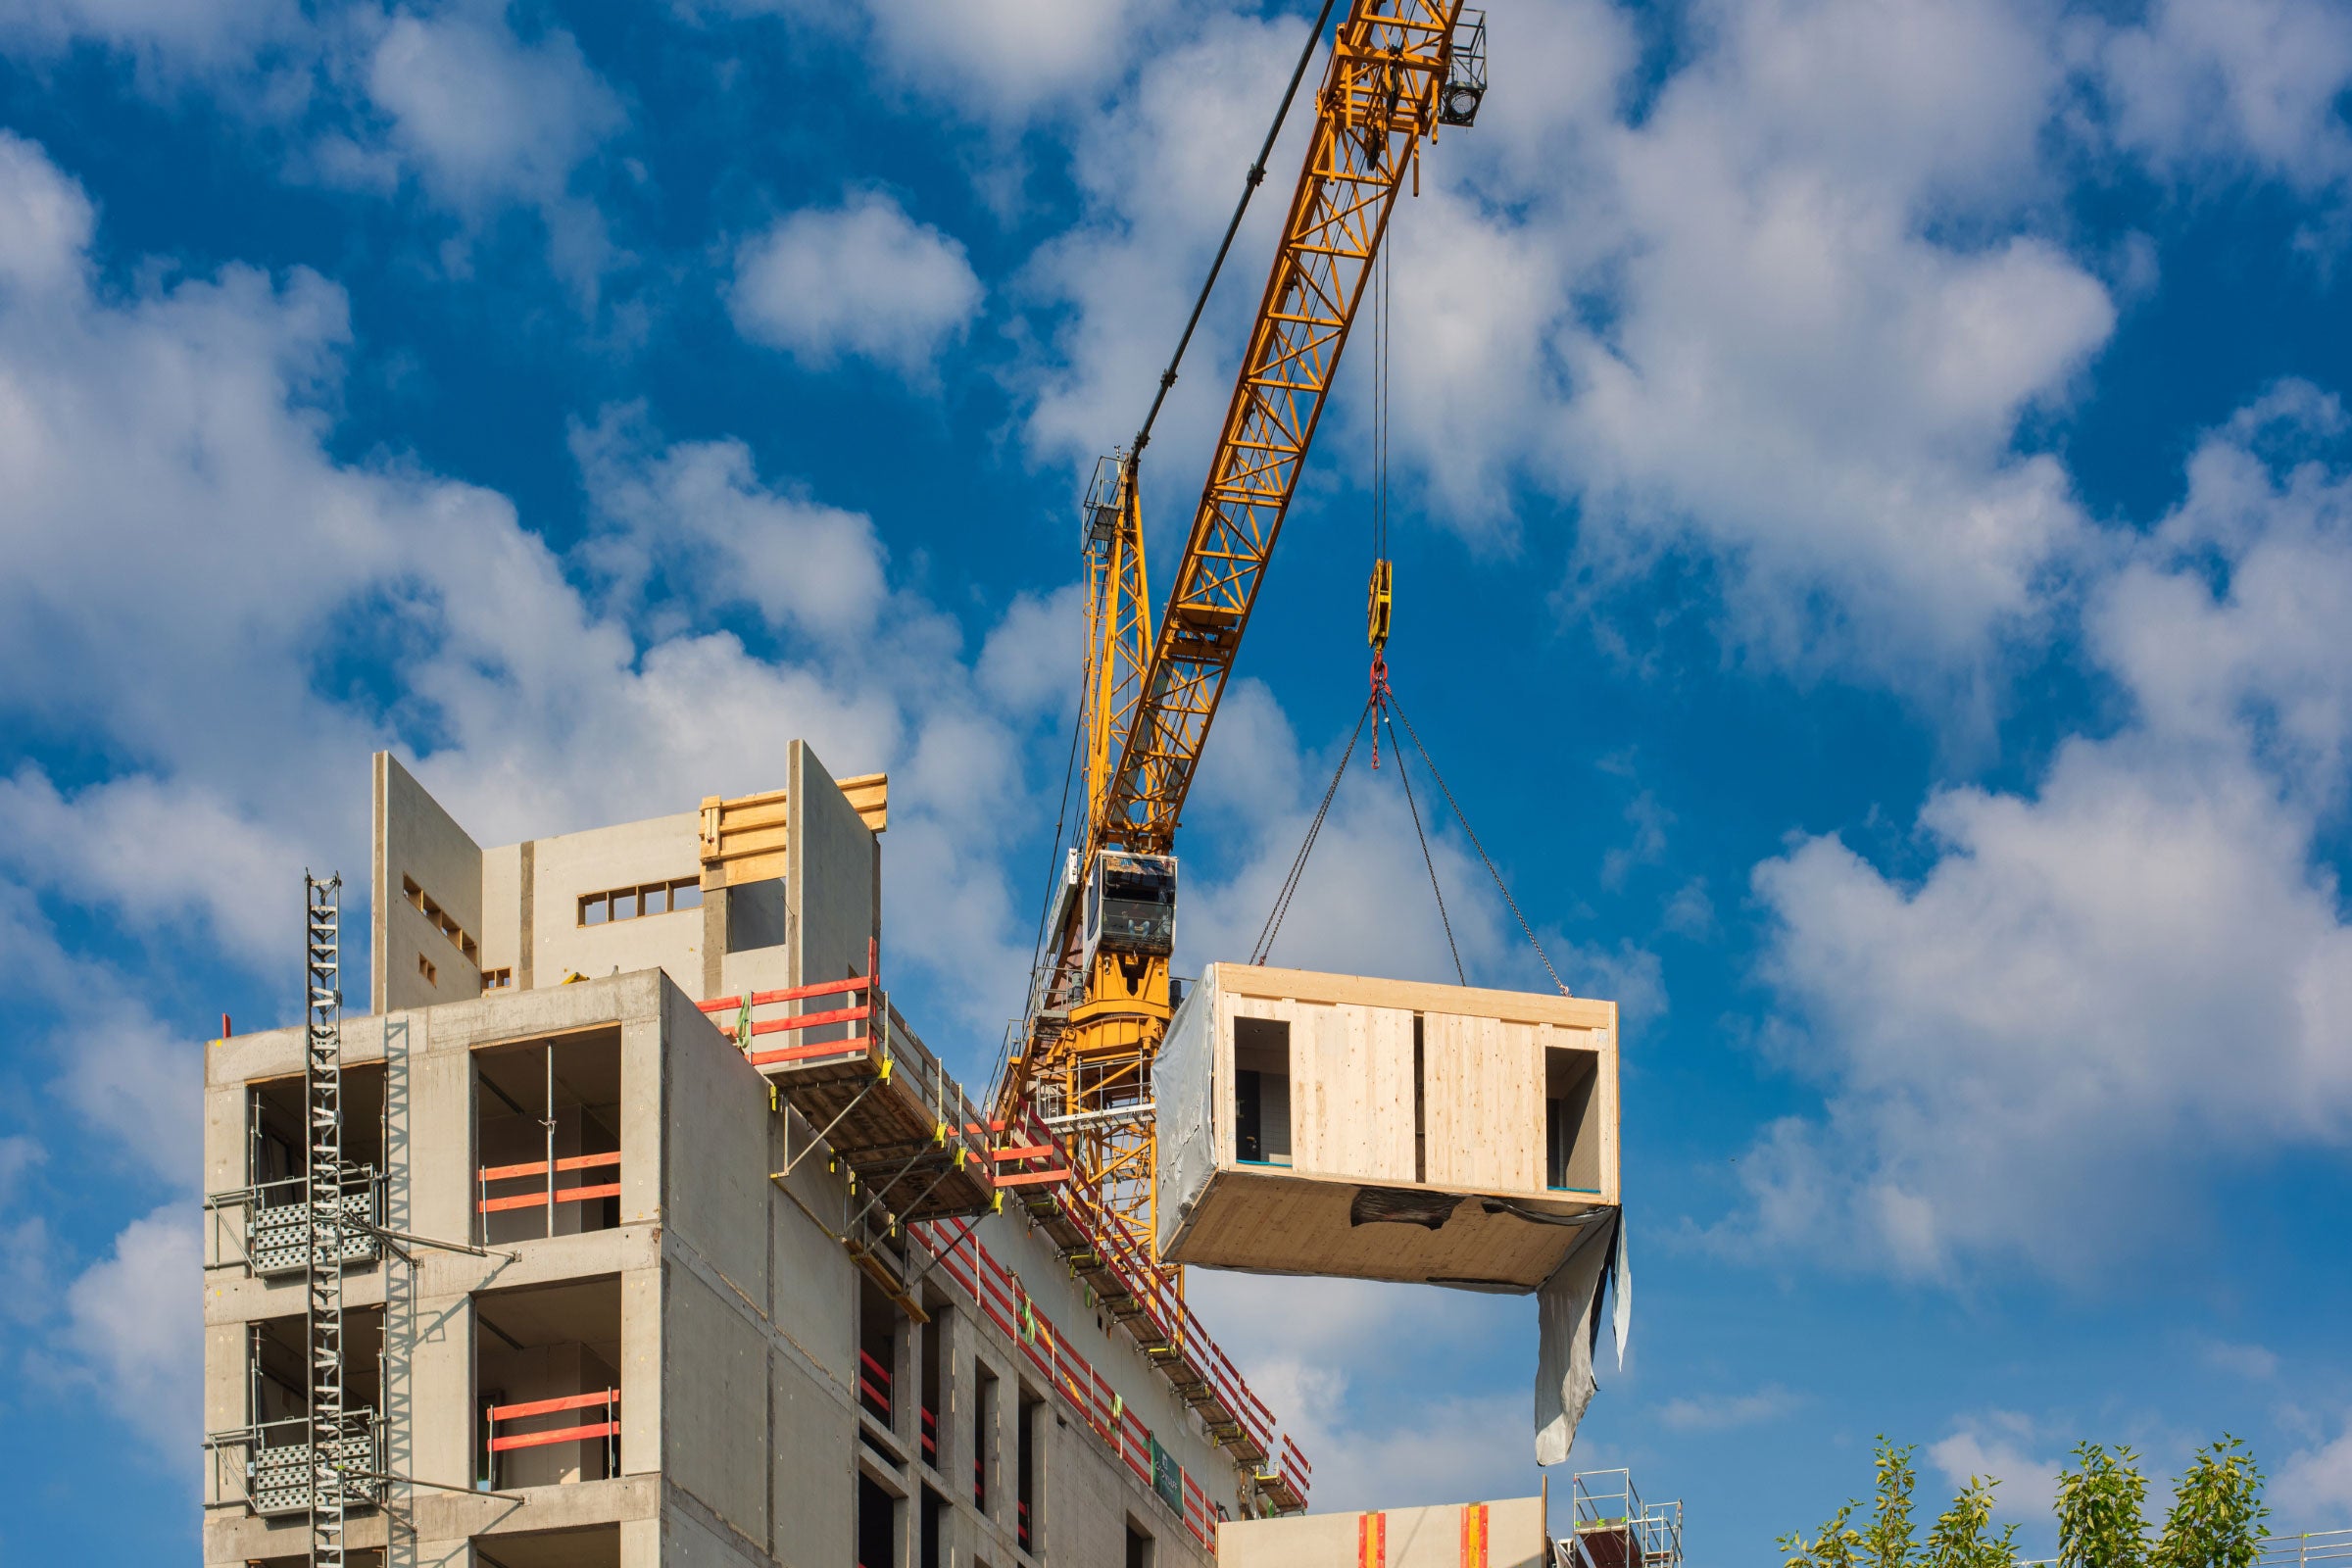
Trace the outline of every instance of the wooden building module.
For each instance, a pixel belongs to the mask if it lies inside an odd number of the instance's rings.
[[[1543,1282],[1592,1223],[1618,1204],[1617,1016],[1614,1003],[1218,963],[1186,998],[1155,1066],[1155,1093],[1161,1128],[1159,1245],[1166,1259],[1200,1266],[1531,1290]]]

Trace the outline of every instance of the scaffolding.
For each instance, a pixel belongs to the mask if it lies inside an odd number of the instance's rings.
[[[1556,1568],[1680,1568],[1683,1556],[1683,1504],[1681,1499],[1645,1504],[1632,1481],[1629,1468],[1575,1473],[1571,1480],[1572,1529],[1570,1537],[1556,1544]]]

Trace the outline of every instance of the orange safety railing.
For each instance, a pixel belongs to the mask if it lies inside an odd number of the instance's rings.
[[[859,1353],[860,1367],[858,1384],[860,1398],[866,1409],[887,1427],[891,1424],[893,1408],[891,1390],[892,1376],[875,1357],[861,1349]]]
[[[698,1002],[697,1006],[723,1029],[737,1034],[753,1066],[815,1059],[865,1052],[875,1031],[877,989],[875,945],[870,942],[865,975],[772,990],[744,993]],[[762,1036],[784,1035],[832,1024],[856,1025],[846,1039],[754,1049],[753,1043]],[[831,1008],[760,1018],[759,1009],[831,997],[857,999]]]
[[[495,1466],[495,1455],[514,1450],[564,1443],[604,1440],[608,1478],[617,1474],[618,1390],[609,1389],[580,1395],[490,1406],[487,1413],[487,1451]],[[606,1413],[606,1419],[557,1429],[500,1434],[501,1422],[520,1421],[562,1413],[602,1408]]]
[[[908,1228],[936,1256],[940,1270],[968,1296],[982,1314],[1013,1342],[1026,1359],[1147,1488],[1152,1486],[1152,1433],[1109,1384],[1070,1345],[1011,1273],[972,1236],[968,1221],[943,1240],[939,1224]],[[1205,1545],[1213,1539],[1214,1512],[1205,1493],[1185,1474],[1184,1524]]]
[[[568,1187],[557,1187],[551,1179],[550,1162],[543,1160],[480,1167],[477,1174],[477,1212],[483,1215],[542,1206],[548,1209],[552,1234],[553,1209],[556,1205],[620,1196],[621,1188],[618,1180]],[[622,1154],[615,1151],[557,1158],[553,1163],[553,1175],[597,1169],[615,1168],[620,1164]],[[491,1196],[491,1185],[537,1177],[541,1183],[540,1189],[526,1193]]]

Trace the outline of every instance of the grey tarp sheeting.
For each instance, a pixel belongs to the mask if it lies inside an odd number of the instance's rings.
[[[1213,987],[1205,983],[1191,986],[1168,1027],[1152,1065],[1152,1091],[1159,1141],[1156,1243],[1163,1256],[1187,1222],[1216,1166],[1213,1131],[1215,1044],[1210,1023],[1215,1012]]]
[[[1600,1299],[1622,1232],[1622,1216],[1614,1216],[1606,1225],[1597,1225],[1537,1292],[1539,1323],[1539,1359],[1535,1387],[1536,1458],[1540,1466],[1558,1464],[1568,1457],[1578,1424],[1596,1388],[1592,1355],[1597,1337]],[[1620,1348],[1626,1314],[1620,1295]]]

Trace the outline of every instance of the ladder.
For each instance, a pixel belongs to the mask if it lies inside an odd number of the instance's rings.
[[[344,1423],[345,1365],[342,1299],[342,1228],[341,994],[339,980],[339,873],[321,882],[305,870],[307,1036],[305,1078],[308,1122],[305,1170],[310,1494],[310,1562],[313,1568],[345,1568],[345,1488],[338,1461]]]

